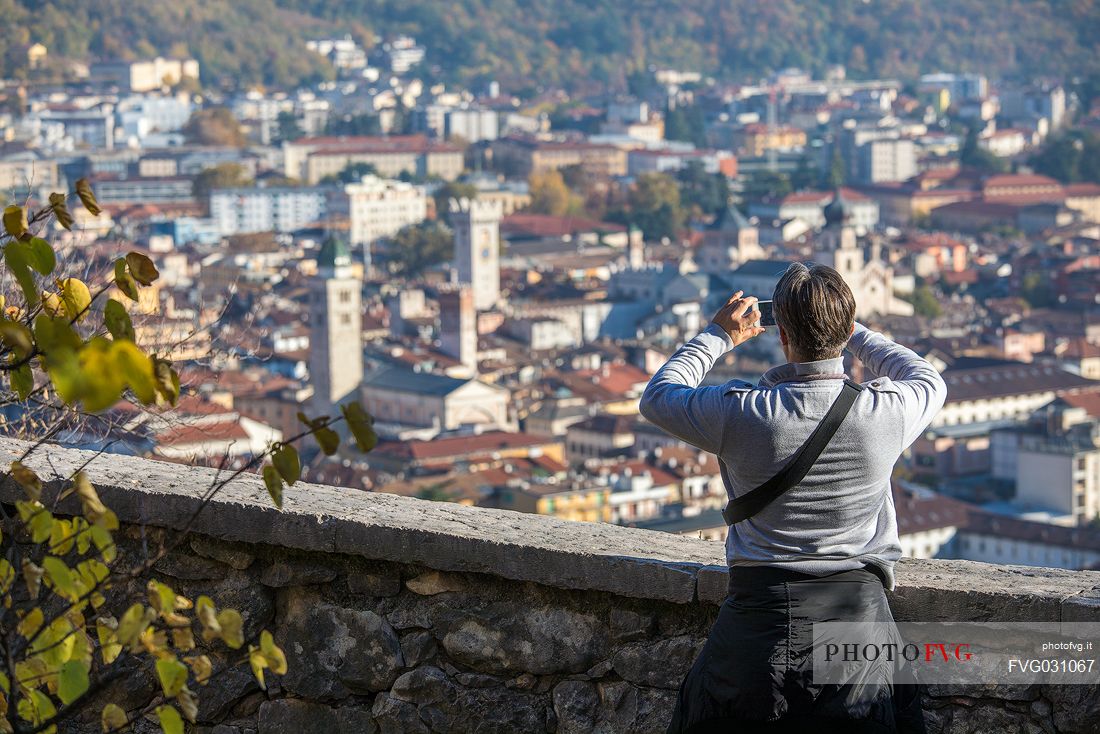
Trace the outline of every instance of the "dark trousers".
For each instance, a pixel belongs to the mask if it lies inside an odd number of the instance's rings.
[[[772,567],[731,567],[729,592],[701,653],[682,683],[668,734],[741,734],[751,732],[809,732],[816,734],[834,731],[894,734],[923,734],[924,728],[917,686],[893,684],[884,671],[870,670],[861,679],[845,684],[815,684],[812,679],[813,622],[873,622],[893,624],[880,570],[871,566],[819,577]]]

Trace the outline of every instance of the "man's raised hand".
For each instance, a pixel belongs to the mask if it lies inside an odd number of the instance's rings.
[[[737,291],[730,298],[726,304],[712,317],[712,323],[717,325],[725,331],[736,346],[747,340],[765,332],[764,328],[757,325],[760,317],[759,313],[754,307],[759,300],[755,297],[743,297],[743,291]]]

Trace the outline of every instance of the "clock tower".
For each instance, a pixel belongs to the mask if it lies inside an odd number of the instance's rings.
[[[480,311],[494,308],[500,300],[500,222],[503,217],[502,204],[498,201],[480,201],[463,198],[450,200],[450,218],[454,233],[454,278],[458,284],[467,285],[472,289],[475,309]]]

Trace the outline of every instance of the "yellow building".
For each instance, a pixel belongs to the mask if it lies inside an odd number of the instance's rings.
[[[737,141],[742,155],[749,157],[760,157],[770,150],[788,150],[804,147],[807,142],[806,132],[799,128],[788,126],[777,126],[771,127],[762,123],[753,123],[744,126],[736,135]]]
[[[537,514],[553,516],[564,520],[594,522],[611,522],[611,509],[609,501],[610,488],[592,485],[572,486],[549,485],[534,485],[515,492],[517,497],[524,496],[534,501],[534,510]],[[522,511],[530,511],[518,506],[513,508]]]

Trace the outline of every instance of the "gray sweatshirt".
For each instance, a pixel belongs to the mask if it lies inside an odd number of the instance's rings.
[[[725,547],[729,566],[777,566],[816,575],[857,568],[868,562],[881,568],[894,588],[893,566],[901,554],[891,488],[891,471],[902,452],[923,432],[946,401],[946,385],[935,368],[912,351],[857,323],[847,348],[878,377],[868,383],[833,438],[803,481],[751,518],[730,527]],[[789,363],[767,371],[757,386],[736,379],[719,386],[699,386],[717,359],[734,345],[723,329],[712,324],[680,348],[652,378],[641,399],[640,412],[649,421],[690,444],[716,454],[727,493],[732,498],[751,490],[774,476],[807,439],[840,392],[844,377],[842,358],[803,363]]]

